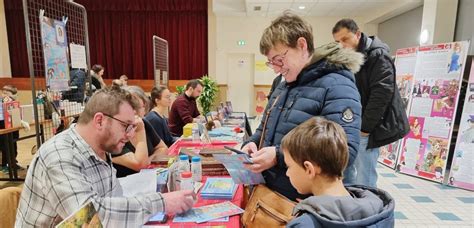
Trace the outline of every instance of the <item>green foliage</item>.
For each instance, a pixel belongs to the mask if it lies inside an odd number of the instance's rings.
[[[178,94],[179,95],[183,94],[185,90],[185,85],[181,86],[176,86],[176,90]]]
[[[215,101],[218,96],[218,92],[219,90],[217,82],[213,80],[209,77],[209,76],[205,75],[199,80],[201,81],[203,85],[203,89],[202,93],[198,99],[198,101],[201,107],[202,107],[203,115],[210,112],[211,108]]]

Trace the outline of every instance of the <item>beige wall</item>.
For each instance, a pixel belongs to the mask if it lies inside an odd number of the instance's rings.
[[[468,54],[470,55],[474,55],[474,34],[473,17],[472,12],[474,12],[474,1],[470,0],[459,0],[458,16],[457,16],[455,36],[455,41],[471,40],[470,47]]]
[[[216,16],[210,12],[209,21],[209,31],[213,31],[214,33],[209,32],[209,72],[215,72],[215,77],[219,84],[227,84],[227,59],[229,54],[234,53],[238,53],[255,54],[256,60],[266,58],[259,53],[259,43],[262,32],[271,22],[275,18],[252,17],[234,17]],[[327,43],[333,41],[331,31],[334,24],[341,18],[339,17],[307,17],[306,20],[312,25],[314,33],[314,41],[316,47]],[[246,41],[246,45],[242,46],[238,46],[236,42],[240,40]],[[361,28],[364,29],[364,25],[359,18],[353,18],[359,23]],[[262,84],[271,84],[271,76],[268,80],[264,80]],[[247,75],[253,80],[254,75]],[[211,47],[216,47],[213,51]],[[211,58],[215,59],[214,63]]]
[[[4,1],[0,1],[0,77],[11,77],[11,68],[10,63],[9,50],[7,32],[5,17],[5,14]]]
[[[423,11],[423,7],[421,6],[412,10],[380,23],[378,27],[378,35],[380,39],[390,46],[391,55],[395,55],[396,50],[402,48],[418,46],[419,44],[419,38],[421,30],[421,26]],[[400,39],[399,31],[403,31],[403,39]]]
[[[215,65],[216,59],[216,51],[215,53],[216,47],[216,18],[213,12],[212,7],[212,0],[208,0],[208,76],[215,79],[216,77],[216,69]]]

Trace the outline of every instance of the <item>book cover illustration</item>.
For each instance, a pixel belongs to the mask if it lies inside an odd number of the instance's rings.
[[[241,214],[245,211],[229,201],[226,201],[221,203],[194,208],[190,210],[185,213],[175,216],[173,222],[192,222],[201,223],[209,221],[216,219],[234,215]]]
[[[102,226],[98,213],[95,209],[91,201],[89,201],[89,202],[85,204],[81,208],[65,219],[60,223],[55,227],[57,228],[102,228]]]
[[[11,102],[7,102],[3,103],[3,114],[5,122],[5,128],[19,127],[21,118],[20,115],[20,102],[18,101],[9,101]]]
[[[238,185],[234,184],[233,180],[230,178],[208,178],[202,190],[201,189],[201,194],[202,198],[219,198],[232,199],[235,192],[238,186]]]

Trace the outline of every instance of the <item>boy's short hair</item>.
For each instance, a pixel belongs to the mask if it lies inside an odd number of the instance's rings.
[[[271,25],[265,29],[262,35],[260,42],[260,51],[262,55],[267,55],[270,50],[278,43],[281,43],[294,49],[297,45],[297,40],[301,37],[305,38],[309,54],[314,53],[313,33],[311,25],[300,17],[290,11],[285,11],[283,14],[271,22]]]
[[[282,140],[281,149],[286,150],[295,162],[304,168],[303,162],[308,161],[320,166],[322,174],[331,177],[342,177],[348,162],[348,148],[346,135],[343,129],[339,124],[321,117],[313,117],[298,126],[289,132]]]

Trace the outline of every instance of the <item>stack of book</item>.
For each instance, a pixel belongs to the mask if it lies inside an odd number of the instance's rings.
[[[227,170],[222,163],[214,159],[213,154],[231,154],[231,152],[223,148],[208,148],[204,147],[200,148],[192,147],[181,147],[179,150],[179,154],[182,155],[182,154],[187,155],[191,157],[193,156],[197,156],[201,157],[202,171],[202,176],[224,176],[229,175]]]
[[[233,182],[232,178],[228,177],[222,177],[220,178],[216,177],[212,177],[214,178],[208,177],[205,184],[201,191],[201,197],[204,199],[226,199],[230,200],[233,199],[235,193],[238,186],[238,185]]]

